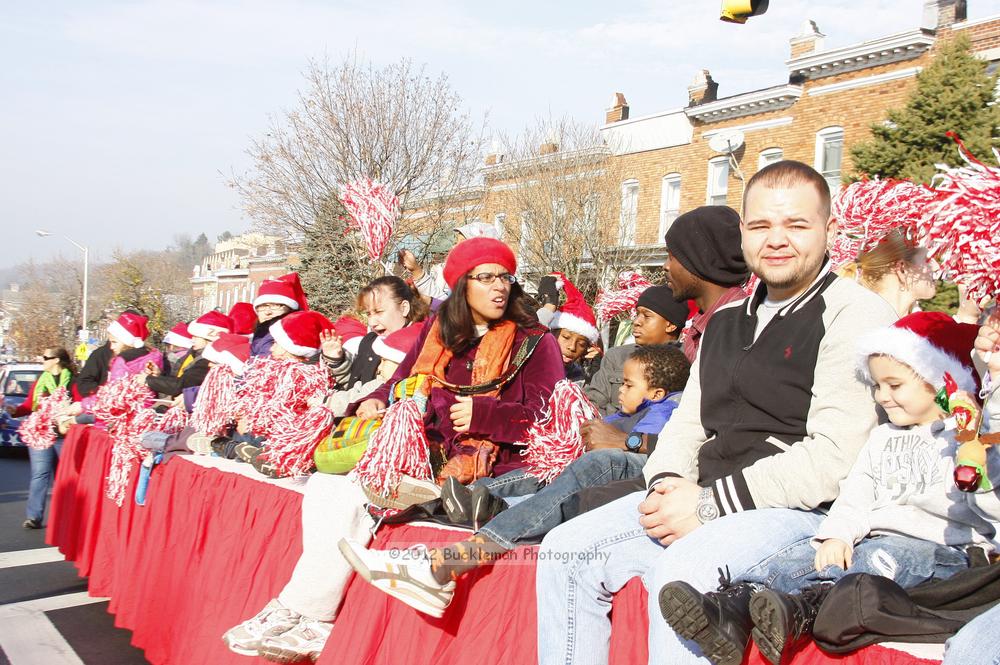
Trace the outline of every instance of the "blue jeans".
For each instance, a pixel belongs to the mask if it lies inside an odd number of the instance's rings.
[[[998,626],[1000,628],[1000,604],[977,617],[966,625],[955,635],[946,641],[943,665],[965,665],[974,663],[978,665],[1000,665],[1000,642],[996,640]]]
[[[814,565],[816,553],[810,539],[803,540],[779,551],[734,580],[759,583],[783,593],[792,593],[819,582],[835,582],[848,573],[864,573],[890,578],[903,588],[909,588],[931,579],[945,579],[968,567],[968,558],[962,550],[915,538],[893,535],[867,537],[854,546],[852,564],[847,571],[838,566],[829,566],[817,572]]]
[[[46,449],[39,450],[28,447],[31,475],[26,506],[26,517],[43,523],[48,492],[53,484],[55,470],[64,440],[60,437],[56,439],[54,445]]]
[[[481,527],[480,532],[508,549],[513,549],[518,541],[537,540],[563,522],[561,505],[569,497],[584,488],[603,486],[613,481],[636,477],[641,474],[647,456],[622,450],[602,449],[586,453],[566,467],[562,473],[542,488],[537,480],[522,469],[516,470],[494,479],[481,479],[494,495],[506,498],[534,494],[528,498],[512,505]]]
[[[718,587],[718,568],[727,566],[739,573],[754,567],[780,549],[814,534],[823,515],[790,509],[761,509],[730,515],[705,524],[668,547],[647,536],[638,521],[638,506],[647,496],[639,491],[578,517],[552,530],[542,542],[536,576],[536,591],[538,606],[538,648],[540,664],[607,664],[611,630],[609,615],[613,597],[632,577],[641,576],[649,594],[649,663],[675,663],[698,658],[683,646],[681,659],[672,659],[668,654],[682,644],[659,615],[658,591],[666,582],[682,579],[704,592]]]

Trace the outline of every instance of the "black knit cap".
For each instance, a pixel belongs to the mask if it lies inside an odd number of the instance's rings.
[[[643,307],[654,312],[679,328],[684,328],[689,312],[686,301],[679,302],[675,300],[672,290],[666,285],[655,285],[648,288],[639,296],[636,307]]]
[[[732,286],[744,283],[749,278],[749,272],[742,253],[739,214],[728,206],[702,206],[681,215],[674,220],[666,234],[667,251],[673,256],[692,274],[706,281],[725,286]]]

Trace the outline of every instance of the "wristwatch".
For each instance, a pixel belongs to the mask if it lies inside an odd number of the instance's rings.
[[[714,493],[711,487],[703,487],[700,491],[696,511],[696,515],[700,523],[704,524],[719,517],[719,510],[715,500]]]
[[[639,452],[642,446],[643,442],[642,434],[637,432],[633,432],[628,435],[625,444],[626,449],[630,452]]]

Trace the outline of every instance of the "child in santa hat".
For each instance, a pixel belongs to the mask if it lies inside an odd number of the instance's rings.
[[[694,641],[713,662],[740,662],[751,636],[764,656],[777,664],[788,646],[809,634],[819,606],[833,582],[851,572],[889,577],[905,589],[928,580],[945,578],[969,566],[966,548],[974,545],[995,551],[1000,544],[996,534],[1000,518],[1000,500],[991,485],[1000,484],[1000,457],[994,447],[988,448],[984,482],[969,493],[957,487],[956,454],[962,432],[976,432],[976,418],[970,424],[954,406],[965,403],[968,415],[974,409],[980,383],[971,356],[978,329],[937,312],[921,312],[904,317],[890,327],[872,332],[859,340],[859,372],[874,388],[875,400],[890,422],[874,429],[847,478],[841,483],[840,494],[810,541],[782,550],[736,578],[722,593],[702,594],[685,581],[668,582],[660,592],[660,607],[665,619],[681,637]],[[1000,416],[984,416],[983,431],[1000,426]]]
[[[272,280],[266,280],[262,283],[253,303],[257,318],[257,322],[251,338],[251,356],[256,357],[268,355],[273,341],[270,331],[272,325],[293,311],[308,311],[308,303],[297,272],[292,272]]]
[[[376,340],[373,345],[373,350],[381,359],[374,378],[365,383],[358,383],[348,390],[336,391],[327,398],[326,405],[337,417],[345,416],[349,405],[364,399],[392,377],[398,367],[415,343],[423,329],[423,323],[419,322],[403,328]]]
[[[180,396],[183,391],[200,386],[209,370],[209,362],[202,357],[203,350],[222,334],[232,332],[233,323],[229,316],[213,310],[200,316],[195,320],[188,324],[187,329],[191,337],[191,346],[186,354],[181,358],[171,375],[163,375],[156,366],[150,366],[143,371],[142,379],[149,388],[158,394],[173,398]]]
[[[547,325],[558,341],[566,373],[566,378],[576,383],[584,383],[588,378],[581,361],[600,336],[594,311],[577,288],[563,273],[555,272],[548,276],[558,298],[560,292],[565,295],[565,301],[560,305],[551,298],[551,289],[543,289],[540,284],[540,294],[545,291],[546,302],[538,313],[540,322]]]
[[[185,322],[179,322],[166,333],[163,338],[163,343],[166,348],[166,357],[170,365],[170,370],[172,375],[176,375],[179,368],[180,363],[192,346],[192,337],[188,329],[188,324]]]

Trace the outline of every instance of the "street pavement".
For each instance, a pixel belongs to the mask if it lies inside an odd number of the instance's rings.
[[[86,580],[79,578],[72,564],[65,561],[55,548],[47,546],[44,541],[44,530],[26,530],[22,528],[29,477],[29,463],[25,449],[0,448],[0,665],[137,665],[147,663],[141,651],[130,645],[131,632],[114,627],[107,600],[90,598],[86,592]]]

